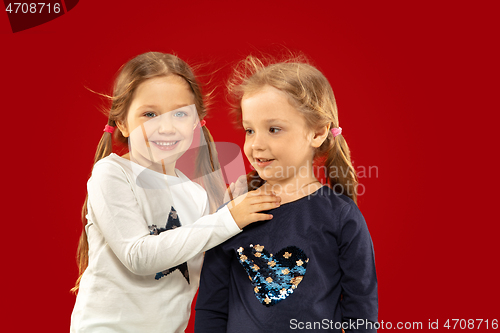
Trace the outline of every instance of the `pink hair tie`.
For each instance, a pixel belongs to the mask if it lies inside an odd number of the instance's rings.
[[[341,134],[342,132],[342,128],[340,127],[336,128],[332,128],[331,131],[333,135],[333,137],[335,137]]]
[[[202,127],[206,125],[206,121],[204,119],[200,121],[200,126]]]
[[[104,130],[104,131],[109,133],[112,134],[114,132],[115,128],[116,127],[110,126],[107,124],[106,123]]]

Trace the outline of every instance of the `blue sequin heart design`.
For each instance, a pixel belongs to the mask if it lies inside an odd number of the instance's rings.
[[[254,288],[254,292],[258,300],[264,305],[269,307],[285,299],[292,294],[304,277],[309,259],[303,251],[299,248],[294,246],[290,246],[278,251],[275,255],[271,254],[260,245],[250,245],[249,250],[241,247],[236,250],[240,262],[246,271]]]

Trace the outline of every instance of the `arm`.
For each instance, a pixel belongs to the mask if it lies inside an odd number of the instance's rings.
[[[219,333],[226,332],[227,327],[230,274],[231,256],[224,252],[220,245],[210,251],[206,252],[201,276],[199,289],[195,308],[196,312],[195,317],[195,333]]]
[[[348,328],[345,332],[376,332],[376,330],[371,328],[370,323],[366,328],[366,321],[377,322],[378,313],[377,277],[376,276],[373,246],[369,232],[362,214],[354,203],[351,202],[343,208],[340,215],[340,226],[339,261],[342,272],[341,282],[342,292],[341,308],[343,322],[355,321],[358,319],[364,320],[363,325],[359,329],[353,330]]]
[[[123,170],[118,166],[112,163],[102,163],[95,166],[91,178],[88,183],[89,204],[89,218],[100,231],[108,244],[123,265],[135,274],[142,275],[154,274],[158,272],[175,266],[190,259],[196,255],[217,245],[240,232],[238,227],[227,207],[216,214],[202,217],[193,224],[170,230],[159,235],[151,235],[141,209]]]

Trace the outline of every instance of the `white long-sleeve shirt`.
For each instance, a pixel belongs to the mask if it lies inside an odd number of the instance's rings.
[[[82,277],[79,291],[71,319],[71,332],[183,332],[189,319],[191,303],[198,287],[204,251],[208,250],[240,232],[228,209],[224,208],[215,214],[208,216],[209,208],[207,195],[201,186],[192,182],[177,169],[177,177],[163,175],[113,154],[96,163],[87,185],[88,194],[87,237],[89,245],[89,265]],[[151,231],[154,227],[165,228],[170,213],[173,207],[182,226],[153,235]],[[156,274],[178,265],[187,262],[190,283],[178,269],[158,279]]]

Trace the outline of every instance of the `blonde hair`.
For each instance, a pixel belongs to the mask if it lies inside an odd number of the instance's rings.
[[[111,100],[111,106],[108,112],[108,126],[115,126],[119,122],[125,123],[130,105],[135,91],[140,84],[149,79],[163,76],[176,75],[182,78],[187,82],[195,97],[195,104],[200,121],[207,115],[206,102],[202,93],[201,86],[189,65],[175,55],[156,52],[147,52],[136,57],[127,62],[121,69],[115,81],[112,97],[101,94]],[[204,135],[200,139],[200,144],[197,150],[195,177],[200,179],[208,195],[211,211],[215,211],[222,203],[223,194],[225,190],[221,176],[219,163],[214,141],[207,127],[203,125],[202,130]],[[83,273],[88,265],[88,248],[87,235],[85,230],[87,210],[88,193],[82,208],[81,217],[83,228],[77,251],[77,263],[79,270],[79,276],[75,285],[70,291],[77,293]],[[94,159],[94,164],[112,153],[112,134],[104,132],[97,147]],[[113,134],[115,140],[119,143],[126,145],[128,141],[118,129]]]
[[[329,125],[329,129],[339,127],[338,112],[333,91],[327,79],[320,71],[310,64],[306,57],[302,55],[289,58],[284,61],[275,62],[250,55],[236,65],[233,75],[228,84],[229,98],[234,112],[240,120],[242,112],[241,101],[244,95],[254,93],[266,86],[271,86],[285,93],[290,103],[305,117],[307,125],[311,128],[317,129]],[[327,138],[320,147],[315,150],[314,159],[323,165],[326,172],[325,176],[327,184],[332,188],[338,191],[338,185],[347,196],[357,203],[357,194],[356,190],[358,179],[351,161],[349,148],[342,134],[334,137],[329,130]],[[250,191],[260,186],[265,182],[258,176],[256,171],[252,171],[247,176]],[[335,169],[337,172],[329,172]]]

